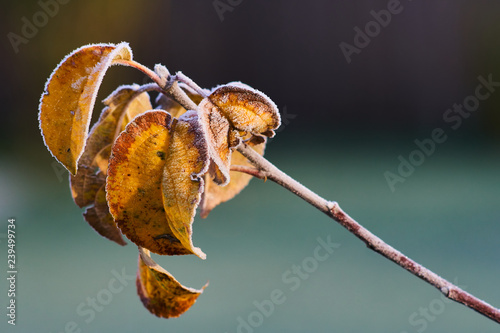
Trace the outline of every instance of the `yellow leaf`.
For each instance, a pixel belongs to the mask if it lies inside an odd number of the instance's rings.
[[[127,43],[115,44],[97,44],[85,46],[76,50],[66,57],[56,68],[47,81],[44,92],[41,97],[39,119],[41,131],[46,145],[55,158],[61,163],[74,175],[77,171],[77,163],[83,152],[88,133],[91,116],[98,90],[106,70],[112,65],[114,60],[119,59],[132,60],[132,53]]]
[[[168,148],[162,181],[163,202],[167,219],[176,238],[188,249],[203,259],[207,256],[198,248],[193,246],[192,237],[192,225],[196,211],[200,201],[204,185],[203,176],[208,170],[209,160],[207,144],[195,111],[187,111],[175,123],[171,140]]]
[[[135,85],[133,86],[121,86],[108,96],[104,101],[105,107],[102,112],[97,123],[93,127],[88,138],[84,151],[78,162],[78,171],[76,175],[70,177],[72,194],[75,202],[79,207],[84,207],[93,203],[95,198],[96,193],[105,182],[105,179],[111,145],[117,135],[125,126],[129,118],[133,118],[136,115],[152,108],[148,93],[137,94],[139,86]]]
[[[163,171],[171,138],[171,116],[163,110],[152,110],[137,116],[115,140],[108,166],[108,176],[106,182],[107,199],[110,211],[122,233],[137,245],[159,254],[178,255],[191,253],[174,235],[167,221],[163,204],[163,196],[161,191]]]
[[[199,290],[183,286],[168,272],[151,259],[149,250],[139,247],[138,271],[136,282],[138,293],[143,304],[150,312],[159,317],[167,318],[178,317],[191,307],[206,287],[208,283]]]
[[[246,85],[233,83],[221,86],[215,89],[208,98],[211,103],[219,108],[223,116],[227,118],[232,126],[238,130],[254,134],[262,134],[268,136],[274,135],[273,130],[277,129],[280,125],[280,117],[277,106],[265,94]]]
[[[207,217],[211,210],[221,203],[230,200],[243,190],[248,184],[252,178],[252,176],[241,172],[231,171],[230,174],[230,181],[228,185],[223,187],[218,185],[212,180],[206,177],[205,186],[203,197],[200,207],[200,216],[203,218]],[[238,165],[252,167],[254,166],[238,151],[233,151],[231,159],[231,165]],[[255,143],[251,140],[246,143],[260,154],[264,156],[264,153],[266,142],[259,142]]]
[[[121,245],[126,245],[126,242],[124,241],[120,231],[117,227],[110,213],[106,200],[105,186],[103,184],[97,193],[95,200],[94,205],[87,208],[84,214],[85,219],[100,235],[113,241]]]

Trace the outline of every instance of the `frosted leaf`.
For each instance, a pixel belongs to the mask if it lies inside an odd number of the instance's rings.
[[[91,117],[98,91],[105,73],[115,60],[120,59],[132,60],[132,53],[127,43],[118,44],[96,44],[84,46],[74,51],[63,59],[50,76],[45,86],[45,90],[40,100],[39,123],[45,145],[57,160],[61,163],[74,175],[77,171],[78,161],[83,153],[88,133]]]

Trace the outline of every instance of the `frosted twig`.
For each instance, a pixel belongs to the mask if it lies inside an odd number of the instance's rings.
[[[270,179],[295,194],[333,219],[365,243],[367,247],[387,258],[406,270],[435,287],[448,298],[457,302],[461,303],[500,324],[500,310],[472,295],[406,256],[391,246],[362,226],[342,210],[337,202],[327,201],[283,172],[243,142],[237,149],[242,154],[253,164],[255,168],[236,166],[231,167],[233,171],[245,172],[259,178]],[[175,80],[164,92],[188,110],[196,110],[196,105],[178,85]]]

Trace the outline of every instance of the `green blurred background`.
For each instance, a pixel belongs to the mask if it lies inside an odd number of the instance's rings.
[[[495,92],[455,131],[442,119],[447,109],[474,93],[480,75],[500,82],[500,3],[493,1],[400,2],[401,10],[348,63],[338,44],[353,43],[356,27],[362,28],[375,17],[369,12],[386,9],[390,1],[218,1],[229,8],[216,10],[213,1],[92,1],[73,0],[61,5],[43,23],[43,4],[53,1],[3,1],[0,24],[3,33],[0,93],[2,100],[0,143],[0,268],[1,332],[69,332],[74,321],[76,332],[237,332],[239,322],[264,318],[256,327],[240,328],[240,332],[498,332],[500,326],[463,306],[443,301],[438,291],[366,248],[364,244],[328,218],[277,185],[255,180],[237,198],[216,208],[206,220],[195,220],[194,242],[209,256],[204,262],[195,257],[154,257],[186,286],[199,288],[208,280],[210,284],[193,308],[180,318],[166,320],[153,317],[140,303],[132,280],[92,317],[78,315],[77,308],[106,291],[115,271],[135,275],[138,253],[132,242],[123,248],[100,237],[86,224],[70,196],[67,177],[44,146],[37,125],[37,106],[45,81],[58,62],[71,50],[88,43],[129,41],[136,60],[151,67],[160,61],[172,71],[181,70],[205,88],[238,79],[270,95],[282,112],[284,127],[268,146],[266,157],[287,173],[326,198],[338,201],[347,212],[394,247],[488,302],[500,307],[500,210],[499,206],[500,92]],[[400,155],[407,159],[417,147],[413,141],[429,138],[434,128],[443,128],[448,138],[392,192],[383,174],[387,171],[397,173]],[[17,327],[7,325],[6,226],[9,217],[17,218]],[[318,236],[341,245],[293,291],[281,276],[314,253]],[[112,67],[104,80],[99,101],[120,84],[147,81],[142,74],[129,68]],[[267,300],[274,289],[281,289],[287,299],[267,316],[255,315],[255,303]],[[8,33],[23,36],[23,25],[36,19],[40,25],[32,36],[13,48]]]

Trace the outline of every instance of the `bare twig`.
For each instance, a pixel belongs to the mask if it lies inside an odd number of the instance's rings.
[[[254,177],[262,179],[267,180],[267,177],[265,173],[259,169],[252,167],[245,166],[239,165],[231,165],[230,170],[244,173],[248,174]]]
[[[319,196],[280,170],[256,152],[246,144],[239,145],[238,151],[242,154],[261,171],[258,175],[259,179],[264,176],[289,190],[315,207],[336,221],[364,242],[371,249],[377,252],[438,289],[448,298],[465,305],[499,323],[500,323],[500,310],[470,294],[411,259],[406,256],[386,243],[381,239],[362,226],[343,211],[340,207],[337,202],[328,201]],[[244,168],[238,171],[245,172]],[[255,174],[254,170],[250,174]]]

